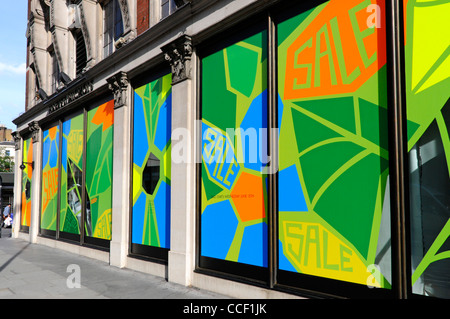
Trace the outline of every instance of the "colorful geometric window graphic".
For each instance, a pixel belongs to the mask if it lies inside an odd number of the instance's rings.
[[[111,240],[112,200],[112,176],[113,154],[114,114],[114,99],[87,112],[86,167],[86,210],[85,227],[87,236],[107,240]]]
[[[132,243],[135,244],[170,249],[170,224],[171,156],[171,127],[172,93],[171,85],[172,75],[168,74],[136,89],[134,93],[134,105],[133,160],[133,182]]]
[[[390,288],[390,259],[389,250],[390,234],[387,183],[389,173],[388,165],[385,31],[384,20],[372,21],[373,13],[368,7],[378,10],[378,19],[384,19],[384,1],[354,0],[344,1],[332,0],[278,24],[278,62],[279,188],[279,268],[286,271],[317,276],[366,285],[369,281],[372,286]]]
[[[450,175],[450,29],[448,23],[450,12],[450,1],[442,1],[404,0],[405,41],[404,46],[407,123],[409,160],[411,252],[411,281],[413,293],[441,298],[450,298],[450,292]]]
[[[20,224],[22,226],[29,227],[31,219],[31,198],[32,180],[33,166],[32,168],[33,156],[33,144],[32,137],[23,141],[23,153],[22,160],[25,166],[22,172],[22,194]]]
[[[201,189],[201,256],[263,267],[268,266],[268,235],[266,198],[267,196],[264,170],[266,166],[267,124],[267,32],[263,31],[227,47],[202,59],[202,156]]]
[[[59,170],[58,166],[59,154],[59,137],[60,135],[59,126],[55,126],[48,129],[43,132],[43,150],[42,173],[41,223],[41,229],[56,231],[57,219],[58,187],[58,180]]]
[[[80,234],[82,225],[81,223],[82,217],[82,185],[84,142],[84,115],[80,114],[64,122],[62,126],[61,169],[61,187],[60,210],[60,231],[72,234]]]

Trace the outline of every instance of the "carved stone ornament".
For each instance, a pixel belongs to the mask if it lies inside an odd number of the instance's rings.
[[[15,148],[16,152],[18,150],[20,150],[21,146],[21,137],[19,133],[20,132],[15,131],[11,133],[12,136],[14,140]]]
[[[115,75],[106,80],[108,81],[109,89],[113,92],[114,98],[114,108],[116,108],[124,106],[127,104],[127,92],[129,84],[129,80],[127,74],[124,72],[120,72]]]
[[[39,142],[39,138],[40,128],[37,121],[33,121],[28,124],[28,125],[32,135],[32,139],[33,143]]]
[[[192,41],[190,37],[186,35],[184,35],[172,42],[166,45],[161,48],[165,56],[165,60],[169,62],[171,67],[172,75],[172,84],[175,84],[191,77],[191,67],[192,45]]]

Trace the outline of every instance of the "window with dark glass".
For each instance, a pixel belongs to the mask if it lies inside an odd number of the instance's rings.
[[[54,51],[52,51],[51,53],[50,51],[51,65],[52,69],[51,70],[51,93],[55,93],[57,90],[59,86],[60,82],[60,75],[59,66],[57,60],[56,55]]]
[[[75,34],[76,48],[76,74],[77,76],[81,74],[86,66],[87,62],[87,56],[85,42],[84,37],[80,29],[78,29]]]
[[[106,57],[114,52],[114,42],[122,36],[123,32],[123,26],[122,15],[119,4],[117,0],[112,0],[105,3],[103,12],[104,14],[103,43],[103,56]]]
[[[176,10],[176,4],[174,0],[162,0],[161,3],[161,19],[163,19],[170,15],[171,14]]]
[[[152,195],[154,192],[160,177],[160,160],[152,153],[150,153],[150,155],[147,161],[146,167],[144,168],[142,181],[144,190],[149,194]]]

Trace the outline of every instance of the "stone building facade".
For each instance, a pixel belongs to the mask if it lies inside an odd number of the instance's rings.
[[[447,2],[432,3],[426,9],[413,1],[350,0],[346,1],[218,0],[28,0],[26,111],[13,121],[18,127],[14,133],[16,160],[14,237],[100,259],[111,265],[151,273],[175,283],[202,288],[240,298],[349,297],[378,297],[401,298],[427,295],[448,298],[450,283],[444,271],[449,258],[437,252],[446,248],[449,179],[448,170],[449,81],[445,47],[450,37],[435,37],[432,44],[419,30],[442,30],[440,23],[422,24],[431,15],[436,17],[450,13]],[[426,52],[412,43],[428,44]],[[423,101],[432,105],[423,111]],[[436,219],[423,218],[432,212]],[[425,153],[431,161],[422,162]],[[425,176],[440,176],[439,181]]]

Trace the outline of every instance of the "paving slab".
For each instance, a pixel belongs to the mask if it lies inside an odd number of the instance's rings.
[[[168,282],[163,278],[127,269],[119,269],[101,261],[86,257],[72,254],[68,252],[10,237],[10,229],[2,229],[2,235],[0,239],[0,298],[5,299],[139,299],[228,299],[228,297],[191,287],[186,287]]]

